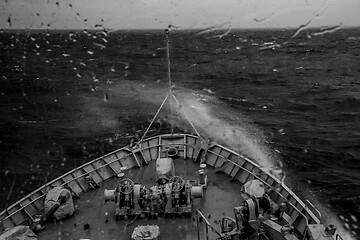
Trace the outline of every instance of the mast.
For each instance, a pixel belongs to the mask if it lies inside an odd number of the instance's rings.
[[[167,53],[167,68],[169,87],[169,92],[164,99],[156,113],[142,137],[140,141],[140,142],[144,139],[153,123],[162,108],[167,100],[169,99],[170,103],[171,114],[172,118],[174,114],[173,107],[173,101],[174,99],[178,106],[180,106],[180,102],[177,99],[173,93],[172,88],[171,70],[170,65],[171,67],[170,60],[170,41],[169,37],[170,31],[172,26],[170,24],[168,28],[164,30],[165,32],[166,47]],[[187,119],[191,126],[199,137],[203,140],[204,140],[196,129],[195,127],[186,113],[185,111],[184,114],[186,119]],[[173,122],[171,118],[170,120],[171,126],[171,134],[175,133],[174,132]]]
[[[169,88],[169,92],[172,93],[172,81],[171,76],[170,59],[170,38],[169,40],[170,28],[172,26],[168,26],[170,27],[164,30],[165,32],[166,45],[167,53],[167,70],[168,74]]]
[[[167,55],[167,69],[169,86],[169,90],[170,102],[169,100],[171,113],[172,118],[174,116],[173,111],[173,100],[172,85],[171,72],[170,53],[170,41],[169,37],[171,26],[170,24],[168,28],[164,30],[165,32],[166,45]],[[173,135],[173,120],[170,119],[171,128],[171,132]]]

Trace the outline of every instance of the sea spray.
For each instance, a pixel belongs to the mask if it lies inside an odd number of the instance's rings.
[[[274,165],[264,147],[260,145],[262,140],[255,137],[259,131],[254,129],[254,127],[244,121],[242,121],[239,113],[232,113],[231,109],[213,101],[206,101],[194,98],[192,94],[182,93],[179,96],[181,104],[177,109],[179,114],[184,115],[185,113],[194,124],[206,138],[222,144],[256,161],[260,166],[270,168],[274,166]],[[251,130],[255,130],[252,134]]]
[[[229,107],[215,96],[178,87],[174,94],[179,101],[179,106],[173,98],[173,108],[174,112],[172,117],[170,111],[170,101],[167,102],[158,117],[171,124],[182,129],[191,131],[192,128],[187,119],[188,117],[200,134],[211,141],[224,145],[255,161],[264,171],[269,172],[283,180],[285,175],[281,169],[281,163],[265,145],[265,138],[262,132],[245,116]],[[90,117],[94,123],[88,123],[84,125],[83,119],[80,119],[81,124],[89,128],[92,124],[96,125],[98,130],[105,129],[119,129],[123,123],[119,120],[121,116],[137,119],[139,114],[149,118],[153,117],[161,103],[166,96],[168,92],[165,86],[159,82],[147,84],[139,81],[130,81],[122,80],[113,84],[109,90],[109,100],[106,102],[102,101],[100,94],[94,93],[90,96],[83,97],[84,108],[83,113]],[[120,112],[118,109],[129,110]]]

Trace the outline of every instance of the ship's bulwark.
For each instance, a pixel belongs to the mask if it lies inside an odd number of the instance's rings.
[[[352,225],[360,213],[359,171],[359,81],[360,69],[357,63],[359,54],[358,31],[349,29],[310,39],[300,38],[279,48],[260,51],[260,45],[267,41],[285,42],[293,32],[284,31],[244,32],[234,32],[222,38],[214,38],[210,35],[197,35],[191,32],[177,33],[172,36],[172,76],[176,89],[193,97],[210,109],[230,109],[213,113],[219,119],[244,131],[256,144],[249,154],[260,151],[262,157],[270,157],[275,166],[280,165],[276,159],[281,158],[286,174],[286,180],[293,191],[308,198],[317,199],[347,222],[350,230],[355,230]],[[78,32],[70,38],[70,32],[57,31],[46,36],[46,32],[27,32],[2,32],[1,62],[1,145],[1,209],[53,178],[89,160],[128,144],[142,134],[166,92],[166,63],[165,52],[161,48],[164,44],[162,32],[119,32],[107,35],[107,43]],[[176,129],[185,124],[184,118],[170,118],[168,108],[155,123],[156,128],[165,133],[170,129],[168,122],[174,121]],[[222,136],[207,134],[215,141]],[[192,131],[187,124],[183,130]],[[100,43],[106,47],[102,48],[93,43]],[[149,134],[155,134],[158,130],[152,129]],[[232,140],[227,137],[221,140]]]

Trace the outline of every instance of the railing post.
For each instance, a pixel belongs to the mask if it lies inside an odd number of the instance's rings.
[[[196,216],[197,230],[198,240],[200,240],[200,236],[199,225],[199,220],[198,215],[199,215],[197,211],[196,212]]]
[[[208,225],[206,223],[206,240],[209,240],[208,231]]]

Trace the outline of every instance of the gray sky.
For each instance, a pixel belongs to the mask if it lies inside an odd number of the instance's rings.
[[[193,28],[221,27],[226,28],[266,28],[271,27],[280,28],[291,27],[296,28],[303,24],[309,23],[309,27],[317,27],[342,25],[343,26],[360,26],[360,0],[169,0],[37,0],[0,0],[1,4],[0,23],[2,28],[37,28],[70,29],[94,28],[95,24],[101,24],[105,27],[115,29],[130,29],[163,28],[170,24],[186,29]]]

